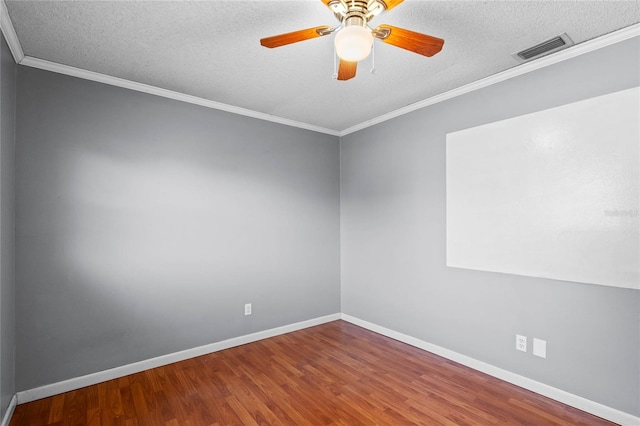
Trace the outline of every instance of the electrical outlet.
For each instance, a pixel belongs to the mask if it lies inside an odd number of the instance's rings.
[[[246,303],[244,307],[244,315],[247,316],[252,314],[252,304],[250,303]]]
[[[527,337],[525,336],[520,335],[516,335],[516,349],[520,351],[527,352]]]
[[[535,338],[533,340],[533,353],[534,355],[542,358],[546,358],[546,342],[547,341]]]

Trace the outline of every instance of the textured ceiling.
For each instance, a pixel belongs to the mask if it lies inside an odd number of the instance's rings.
[[[276,1],[5,1],[10,17],[25,55],[150,85],[337,131],[346,129],[411,104],[519,65],[510,54],[566,32],[576,44],[640,22],[640,1],[406,1],[396,8],[375,18],[371,26],[386,23],[446,39],[442,52],[429,59],[380,42],[375,42],[375,73],[370,73],[371,58],[361,61],[356,78],[345,82],[334,80],[333,35],[274,49],[260,47],[259,38],[320,25],[334,26],[337,22],[330,11],[318,0]]]

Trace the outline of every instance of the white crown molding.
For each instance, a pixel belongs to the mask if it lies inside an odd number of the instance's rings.
[[[624,412],[587,399],[519,375],[492,365],[439,346],[373,323],[342,313],[341,319],[369,330],[432,353],[505,381],[560,402],[624,426],[640,425],[640,418]]]
[[[339,137],[339,131],[276,116],[260,112],[202,98],[128,80],[61,64],[29,56],[25,56],[6,7],[5,0],[0,0],[0,27],[14,58],[14,61],[18,64],[102,83],[150,94],[227,112],[303,129]]]
[[[265,339],[322,324],[340,319],[340,313],[333,314],[283,326],[233,338],[226,340],[137,362],[130,364],[70,379],[17,393],[17,403],[21,404],[82,388],[88,386],[177,362]]]
[[[256,111],[222,103],[161,88],[120,78],[78,68],[28,56],[26,56],[19,64],[31,67],[67,75],[141,92],[159,96],[214,109],[294,127],[335,136],[339,136],[339,132],[335,130],[325,128]]]
[[[6,40],[15,62],[19,64],[25,56],[11,20],[4,0],[0,0],[0,28]]]
[[[340,131],[284,118],[169,90],[124,79],[27,56],[23,52],[6,8],[4,0],[0,0],[0,25],[16,62],[23,65],[72,76],[180,101],[298,128],[340,137],[356,132],[391,119],[464,94],[519,76],[634,37],[640,36],[640,24],[636,24],[579,44],[531,62],[526,63],[449,91],[415,103],[369,120]]]
[[[17,395],[14,394],[11,399],[8,406],[4,416],[3,415],[2,421],[0,424],[0,426],[9,426],[13,413],[17,405]]]
[[[566,49],[530,62],[525,63],[504,71],[449,91],[415,103],[345,129],[340,132],[339,136],[345,136],[391,119],[464,94],[540,69],[599,49],[631,38],[640,36],[640,24],[636,24],[585,42],[573,46]]]

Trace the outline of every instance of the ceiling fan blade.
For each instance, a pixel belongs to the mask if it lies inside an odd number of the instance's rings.
[[[356,72],[357,66],[357,62],[352,62],[348,61],[340,60],[337,79],[343,81],[348,80],[356,76]]]
[[[417,53],[426,56],[432,56],[439,52],[442,48],[444,43],[443,39],[384,24],[379,26],[373,31],[373,35],[386,43]]]
[[[265,47],[272,48],[278,47],[298,42],[323,36],[331,33],[331,27],[327,26],[320,26],[311,28],[278,35],[264,38],[260,40],[260,44]]]
[[[378,0],[385,4],[385,10],[388,11],[394,8],[403,2],[405,0]]]

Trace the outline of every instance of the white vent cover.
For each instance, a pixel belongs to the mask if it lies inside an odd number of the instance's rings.
[[[515,58],[522,62],[528,61],[566,48],[574,44],[567,34],[565,32],[559,36],[550,39],[536,45],[513,54]]]

